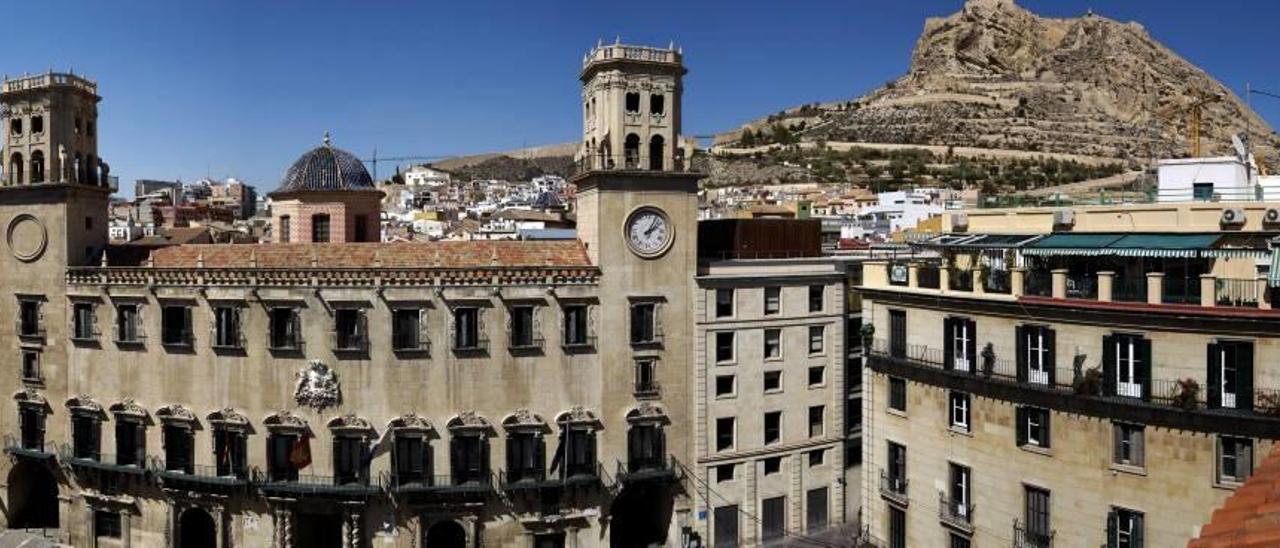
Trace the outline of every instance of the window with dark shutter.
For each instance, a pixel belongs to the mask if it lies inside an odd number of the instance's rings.
[[[889,408],[893,410],[904,412],[907,410],[907,396],[906,392],[907,388],[905,379],[894,377],[890,377],[888,382],[889,384]]]
[[[712,547],[717,548],[736,548],[740,545],[739,540],[739,507],[735,505],[716,507],[713,514],[714,524],[714,537]]]
[[[162,432],[165,454],[165,470],[170,471],[176,471],[190,474],[194,473],[193,450],[193,436],[190,428],[177,424],[165,424],[162,428]]]
[[[828,507],[829,501],[828,488],[824,487],[809,490],[806,494],[806,531],[813,533],[818,532],[826,528],[828,524]]]
[[[907,333],[906,312],[902,310],[889,310],[890,327],[889,344],[890,356],[894,358],[907,358]]]
[[[786,530],[786,500],[785,496],[763,499],[761,503],[761,530],[762,536],[761,540],[766,542],[782,538]]]
[[[280,482],[297,481],[298,477],[298,472],[290,457],[293,449],[298,440],[298,434],[286,433],[272,433],[268,439],[268,472],[272,481]]]
[[[100,456],[100,419],[86,412],[73,412],[71,419],[72,425],[73,456],[79,459],[98,460]]]

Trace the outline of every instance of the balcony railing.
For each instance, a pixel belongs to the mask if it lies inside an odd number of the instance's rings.
[[[949,289],[953,291],[969,292],[973,292],[973,274],[971,270],[951,269],[949,273]]]
[[[939,492],[939,518],[943,523],[967,532],[972,532],[974,528],[973,521],[974,505],[963,501],[954,500],[944,492]]]
[[[1024,294],[1033,296],[1048,297],[1052,297],[1052,275],[1050,272],[1041,270],[1028,270],[1025,275],[1024,288]]]
[[[431,345],[429,338],[424,335],[411,335],[399,334],[392,337],[392,350],[396,352],[415,352],[430,353]]]
[[[1052,548],[1055,534],[1054,530],[1042,531],[1033,530],[1021,521],[1015,519],[1013,523],[1013,539],[1012,548]]]
[[[1003,294],[1009,294],[1011,291],[1011,275],[1009,270],[1000,270],[990,269],[985,271],[983,277],[984,291],[988,293]]]
[[[1145,303],[1148,299],[1148,279],[1144,276],[1121,276],[1113,279],[1112,294],[1112,300],[1122,302],[1132,302]]]
[[[679,463],[673,456],[661,457],[646,457],[633,455],[625,463],[621,461],[616,461],[616,477],[623,482],[633,482],[649,480],[662,480],[675,477],[675,472],[679,467]]]
[[[1219,278],[1215,279],[1215,303],[1219,306],[1245,307],[1254,308],[1258,306],[1260,296],[1259,285],[1257,279],[1240,279]]]
[[[638,398],[652,398],[660,395],[660,385],[658,381],[653,379],[647,380],[636,380],[634,388],[634,396]]]
[[[904,477],[892,476],[885,470],[881,470],[880,475],[880,493],[882,497],[905,506],[908,504],[908,480]]]
[[[191,330],[184,328],[167,328],[162,330],[162,334],[161,341],[163,346],[180,347],[188,347],[192,346],[194,338]]]
[[[1096,276],[1087,276],[1083,275],[1073,276],[1069,275],[1066,280],[1066,297],[1076,299],[1097,299],[1097,289]]]
[[[585,335],[573,340],[566,339],[562,340],[562,346],[565,351],[570,352],[586,352],[596,348],[597,335]]]
[[[567,466],[560,466],[558,473],[550,474],[543,470],[505,471],[500,470],[498,475],[502,489],[510,491],[591,484],[601,482],[606,476],[601,463],[588,463],[583,465]]]
[[[494,483],[492,474],[483,473],[464,478],[448,474],[421,474],[417,473],[404,475],[392,473],[384,473],[381,481],[392,493],[405,494],[439,492],[471,492],[480,493],[492,491]]]
[[[245,485],[250,477],[250,473],[248,469],[243,468],[239,470],[219,470],[218,465],[205,465],[182,463],[170,466],[166,460],[158,457],[152,457],[149,462],[148,467],[153,473],[166,480],[185,483],[196,483],[231,486]]]
[[[39,441],[38,443],[30,440],[23,440],[20,436],[10,435],[5,435],[3,439],[4,448],[5,452],[15,456],[44,460],[51,459],[60,454],[58,446],[55,443]]]
[[[1161,302],[1165,304],[1180,304],[1197,305],[1201,304],[1201,284],[1198,277],[1190,278],[1179,276],[1166,276],[1163,280]]]
[[[284,480],[274,480],[267,474],[255,469],[252,481],[260,489],[267,492],[301,495],[367,496],[381,492],[383,488],[382,476],[367,479],[338,476],[300,474],[295,478]]]
[[[100,453],[96,455],[77,456],[73,446],[69,443],[61,446],[60,454],[62,461],[78,468],[87,468],[136,475],[142,475],[147,473],[147,463],[145,457],[129,454],[124,455],[105,453]]]

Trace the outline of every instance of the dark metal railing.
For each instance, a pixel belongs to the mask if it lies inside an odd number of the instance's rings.
[[[1028,270],[1025,275],[1024,284],[1024,292],[1026,295],[1046,297],[1052,297],[1052,273],[1042,270]]]
[[[1052,548],[1055,534],[1054,530],[1042,531],[1033,530],[1025,524],[1016,518],[1013,523],[1013,541],[1012,548]]]
[[[882,469],[880,472],[880,492],[883,497],[896,501],[902,504],[906,504],[908,500],[908,491],[909,481],[904,477],[900,477],[895,475],[891,476],[887,471]]]
[[[1201,287],[1199,278],[1172,277],[1166,276],[1163,281],[1161,302],[1165,304],[1180,304],[1199,305],[1201,301]]]
[[[228,468],[224,470],[217,465],[206,465],[181,462],[173,463],[158,457],[149,458],[148,468],[153,472],[166,477],[176,477],[181,476],[226,482],[243,482],[248,480],[250,476],[248,468],[243,467],[237,470]]]
[[[973,292],[973,270],[952,269],[949,272],[949,289],[954,291]]]
[[[1066,297],[1074,299],[1082,299],[1097,300],[1097,289],[1096,276],[1092,275],[1084,275],[1074,276],[1068,275],[1066,281]]]
[[[1244,279],[1216,278],[1215,283],[1215,303],[1219,306],[1248,307],[1257,308],[1259,299],[1259,285],[1257,279]]]
[[[161,344],[168,346],[192,346],[194,338],[192,330],[185,328],[166,328],[162,330]]]
[[[984,291],[988,293],[1007,294],[1011,293],[1011,273],[1007,270],[1000,270],[990,269],[985,271],[983,278],[983,283]]]
[[[1141,277],[1131,276],[1113,277],[1112,288],[1112,300],[1120,302],[1130,302],[1143,303],[1147,302],[1147,279],[1145,276]]]
[[[659,395],[660,391],[660,383],[655,379],[650,379],[646,380],[635,380],[634,395],[638,397],[653,397]]]
[[[973,504],[954,500],[944,492],[939,492],[939,517],[943,522],[955,527],[970,531],[973,529],[973,514],[975,508]]]

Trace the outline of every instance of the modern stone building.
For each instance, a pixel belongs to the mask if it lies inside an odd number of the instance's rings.
[[[95,145],[95,86],[75,76],[52,74],[4,82],[5,157],[15,163],[0,190],[0,224],[6,235],[0,259],[0,315],[0,339],[11,355],[0,388],[13,396],[0,418],[8,459],[1,462],[6,526],[48,528],[74,546],[530,546],[679,545],[696,530],[687,479],[693,448],[692,388],[697,300],[696,174],[683,171],[671,146],[654,147],[648,162],[591,164],[576,177],[578,238],[572,241],[376,243],[377,196],[360,161],[328,143],[304,155],[286,174],[273,204],[276,243],[244,245],[177,245],[138,256],[107,244],[108,190]],[[666,144],[678,139],[681,62],[677,51],[615,44],[592,51],[582,67],[586,96],[602,110],[625,112],[631,92],[596,93],[597,75],[611,75],[611,89],[649,93],[651,79],[666,81],[662,119],[637,122],[626,116],[593,119],[587,132]],[[812,360],[836,368],[841,346],[834,333],[841,307],[834,276],[822,276],[832,332],[829,358]],[[839,447],[835,411],[825,419],[824,447]],[[840,395],[825,389],[819,398],[833,406]],[[43,134],[31,132],[36,116],[45,116]],[[59,149],[80,161],[50,158]]]
[[[1280,232],[1276,203],[1198,203],[980,210],[948,215],[943,222],[948,233],[915,245],[933,260],[871,261],[863,269],[863,320],[875,328],[864,377],[864,511],[868,532],[890,546],[1147,547],[1185,545],[1280,438],[1280,378],[1272,364],[1280,358],[1280,313],[1272,308],[1280,266],[1271,242]]]

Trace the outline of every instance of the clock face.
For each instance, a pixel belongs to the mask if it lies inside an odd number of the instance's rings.
[[[625,227],[625,234],[628,244],[636,254],[646,257],[655,257],[664,252],[670,244],[673,236],[673,231],[668,218],[662,211],[651,208],[643,208],[636,211],[629,217]]]

